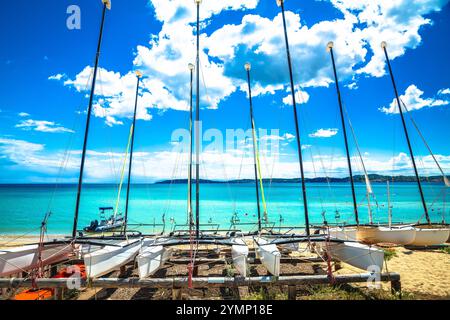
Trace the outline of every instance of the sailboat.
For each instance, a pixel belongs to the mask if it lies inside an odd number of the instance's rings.
[[[130,146],[130,154],[128,172],[127,188],[125,210],[125,222],[122,233],[126,237],[120,242],[115,240],[107,244],[102,248],[84,255],[84,260],[86,267],[86,273],[89,278],[94,278],[99,277],[119,268],[134,260],[140,252],[138,260],[140,274],[144,269],[143,265],[148,264],[148,260],[152,259],[153,255],[147,254],[148,247],[154,240],[140,237],[129,239],[126,235],[126,224],[129,208],[129,201],[131,181],[131,176],[133,160],[134,142],[137,109],[139,93],[139,88],[142,75],[141,71],[136,71],[137,82],[135,103],[133,117],[133,122],[130,129],[130,136],[127,151]],[[151,253],[155,254],[155,249]],[[122,177],[123,179],[123,170]]]
[[[88,278],[94,278],[99,277],[121,267],[134,259],[143,243],[143,239],[139,234],[128,236],[126,231],[128,212],[128,205],[131,168],[129,169],[126,210],[123,220],[122,234],[120,236],[100,237],[95,237],[91,238],[77,235],[77,228],[80,203],[83,181],[84,166],[85,162],[90,121],[95,92],[95,88],[103,34],[103,29],[105,21],[106,11],[111,9],[111,4],[110,0],[102,0],[103,6],[102,17],[93,77],[89,101],[81,162],[79,177],[77,197],[74,219],[72,234],[75,243],[80,244],[77,254],[84,260]],[[135,122],[130,130],[132,130],[131,139],[130,166],[132,161],[134,130]]]
[[[387,51],[387,44],[383,41],[381,45],[384,52],[394,90],[399,111],[409,151],[415,174],[422,203],[427,221],[427,224],[414,226],[408,225],[399,225],[393,226],[391,223],[391,209],[389,204],[389,226],[378,226],[374,228],[364,227],[358,230],[358,240],[370,243],[381,243],[379,242],[416,246],[429,246],[442,244],[446,242],[450,235],[450,229],[443,225],[432,224],[429,215],[428,210],[416,164],[415,159],[403,113],[403,108],[398,93],[392,69]],[[446,177],[435,158],[434,158],[444,178],[444,181],[448,181]],[[427,146],[431,154],[431,149]]]
[[[348,239],[349,235],[353,236],[357,241],[368,244],[389,243],[399,245],[405,245],[412,244],[416,237],[416,228],[411,226],[399,225],[392,225],[391,220],[391,208],[389,203],[389,225],[376,225],[373,223],[373,219],[370,201],[370,198],[373,193],[372,187],[364,163],[350,119],[348,120],[358,153],[364,172],[367,195],[369,216],[369,225],[360,225],[357,218],[357,227],[339,227],[332,230],[333,234],[341,239]],[[336,84],[338,93],[338,97],[340,105],[344,131],[344,136],[346,136],[344,120],[343,119],[343,110],[334,60],[333,49],[333,43],[329,42],[327,48],[331,54]],[[357,206],[355,196],[354,199],[355,216],[357,216]],[[354,190],[353,179],[351,178],[352,186],[352,190]],[[350,177],[353,175],[350,169]],[[351,168],[350,160],[349,163],[349,168]]]
[[[384,258],[384,252],[377,248],[342,239],[328,235],[320,234],[311,234],[308,209],[304,170],[303,165],[302,148],[298,121],[292,65],[287,32],[284,4],[284,0],[277,0],[277,4],[281,7],[288,65],[289,69],[290,83],[293,106],[294,121],[296,130],[297,142],[297,148],[299,160],[301,179],[301,187],[304,205],[305,227],[305,234],[279,234],[273,235],[273,239],[259,237],[255,238],[257,255],[272,274],[278,276],[280,272],[279,264],[281,255],[278,249],[278,246],[302,243],[309,243],[309,248],[313,248],[311,244],[316,243],[333,258],[342,260],[358,268],[366,270],[375,264],[382,270]],[[338,234],[341,230],[337,229],[332,231]]]
[[[173,232],[167,236],[162,236],[147,244],[143,245],[137,258],[139,270],[140,278],[144,278],[150,276],[163,266],[165,262],[170,257],[171,247],[181,245],[190,245],[191,260],[188,267],[189,273],[189,278],[192,278],[196,256],[195,252],[199,244],[211,244],[231,247],[233,261],[237,270],[246,277],[247,265],[248,247],[244,240],[239,236],[234,235],[220,236],[216,234],[212,234],[200,231],[200,142],[199,123],[200,119],[200,10],[201,0],[195,0],[197,15],[196,65],[189,64],[191,80],[190,123],[190,155],[188,177],[188,215],[187,224],[189,228],[188,232]],[[195,218],[193,213],[192,196],[192,171],[194,135],[195,137],[196,150],[195,173]],[[195,68],[196,74],[196,98],[195,123],[198,125],[193,126],[193,72]],[[195,126],[195,135],[193,130]]]
[[[75,252],[78,248],[78,245],[69,240],[62,240],[44,241],[45,235],[47,232],[47,227],[48,221],[52,213],[47,211],[41,224],[39,242],[36,244],[30,244],[16,247],[6,248],[0,248],[0,277],[14,275],[25,272],[36,271],[32,273],[32,276],[38,276],[42,275],[43,268],[49,265],[65,261],[73,257]]]
[[[281,254],[278,248],[275,244],[270,244],[268,241],[261,237],[262,229],[262,218],[266,223],[268,222],[267,209],[265,199],[265,195],[261,171],[261,167],[259,157],[258,139],[257,137],[253,111],[253,105],[250,76],[251,64],[247,62],[244,66],[247,74],[248,91],[250,111],[250,117],[252,133],[253,145],[254,166],[255,184],[258,220],[258,236],[254,238],[256,256],[271,274],[279,277],[280,267],[280,260]],[[263,211],[264,217],[261,217],[260,196],[260,188],[264,212]],[[248,248],[246,253],[248,256]]]
[[[111,4],[110,0],[102,0],[103,7],[102,14],[102,18],[95,62],[94,72],[89,103],[87,120],[85,132],[78,185],[77,198],[71,239],[57,240],[50,242],[43,242],[43,235],[49,213],[47,214],[41,228],[41,235],[39,244],[34,244],[8,249],[4,249],[0,251],[0,276],[9,275],[37,268],[41,268],[47,265],[57,263],[65,260],[75,254],[82,255],[101,248],[103,244],[100,239],[93,242],[88,239],[77,239],[77,229],[79,209],[83,176],[90,119],[92,109],[101,45],[104,23],[107,9],[111,10]]]
[[[269,241],[261,237],[255,238],[256,250],[255,249],[256,256],[270,273],[275,276],[280,276],[280,268],[281,254],[276,244]]]
[[[68,259],[73,256],[74,248],[73,244],[70,242],[64,243],[55,241],[54,243],[33,244],[5,249],[0,249],[0,277],[13,275],[48,265],[61,262]]]

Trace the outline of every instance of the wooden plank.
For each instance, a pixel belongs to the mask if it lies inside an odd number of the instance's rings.
[[[283,285],[328,284],[330,283],[327,275],[304,275],[300,276],[284,276],[276,277],[272,276],[252,277],[197,277],[192,279],[193,288],[224,287],[242,287],[254,285],[262,286],[269,285]],[[89,283],[90,287],[105,288],[164,288],[168,289],[175,288],[188,288],[188,277],[174,277],[172,278],[150,278],[146,279],[132,278],[102,278],[94,279]],[[372,276],[369,272],[363,274],[335,275],[335,284],[354,283],[359,283],[368,281]],[[0,279],[0,288],[23,287],[29,288],[33,286],[30,279],[7,278],[5,279]],[[59,288],[65,288],[69,279],[64,278],[54,279],[43,279],[36,279],[36,284],[38,287]],[[392,281],[390,282],[400,281],[400,275],[396,273],[382,273],[380,279],[382,281]],[[81,280],[81,286],[86,288],[87,280]]]
[[[282,263],[290,264],[299,263],[319,263],[323,262],[323,260],[319,258],[298,258],[282,257],[280,261]],[[197,264],[221,264],[225,263],[226,258],[198,258],[195,260]],[[169,262],[173,264],[186,264],[190,263],[190,259],[188,258],[174,258],[169,261]],[[259,259],[255,259],[251,262],[255,264],[260,264],[261,262]]]
[[[296,285],[289,285],[288,288],[288,300],[296,300],[297,290],[297,289]]]
[[[248,296],[249,292],[249,290],[248,286],[239,286],[238,289],[238,294],[240,299],[244,298],[244,297]]]

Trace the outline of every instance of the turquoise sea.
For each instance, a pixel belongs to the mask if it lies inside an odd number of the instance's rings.
[[[76,185],[0,185],[0,234],[15,234],[38,233],[40,224],[46,212],[51,211],[48,227],[49,234],[71,234],[76,196]],[[129,217],[130,224],[160,224],[164,214],[167,231],[175,224],[181,225],[186,222],[187,202],[187,186],[180,184],[140,184],[131,186]],[[241,222],[256,223],[255,184],[247,184],[202,184],[200,188],[200,211],[201,223],[220,224],[220,228],[229,229],[232,216],[236,212]],[[323,220],[323,211],[329,223],[340,222],[354,223],[350,186],[345,183],[334,183],[330,187],[325,183],[307,183],[307,189],[311,223],[321,224]],[[274,183],[265,187],[268,217],[273,224],[287,226],[304,226],[304,216],[300,185],[287,183]],[[390,186],[394,221],[403,222],[416,222],[424,215],[416,183],[397,183]],[[84,185],[82,196],[78,229],[89,224],[91,220],[100,218],[98,208],[102,206],[114,206],[117,198],[117,185]],[[441,222],[443,218],[450,221],[450,208],[445,203],[445,199],[450,199],[450,189],[437,184],[425,184],[424,187],[431,217],[434,222]],[[374,221],[379,222],[387,222],[387,191],[386,184],[373,184],[378,208],[372,198]],[[368,210],[365,185],[357,183],[357,196],[361,222],[368,222]],[[143,227],[131,226],[130,229],[137,229],[144,232],[160,231],[162,227]],[[121,198],[120,207],[122,212],[125,204],[125,187]],[[247,231],[255,229],[255,225],[247,225],[240,228]]]

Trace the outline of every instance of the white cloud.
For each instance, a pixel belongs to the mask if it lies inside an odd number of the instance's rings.
[[[309,101],[310,95],[305,91],[303,91],[299,89],[297,89],[296,92],[295,97],[296,95],[296,103],[299,104],[305,104]],[[289,93],[286,97],[282,98],[284,99],[282,100],[285,105],[293,105],[292,100],[292,95]],[[288,92],[291,92],[291,90],[288,90]]]
[[[447,89],[442,89],[438,91],[438,95],[450,95],[450,88],[445,88]]]
[[[33,143],[22,140],[0,137],[0,153],[11,162],[20,170],[26,170],[35,174],[42,173],[56,177],[60,172],[60,167],[64,164],[61,179],[74,179],[78,173],[80,162],[81,151],[71,151],[67,159],[65,151],[47,151],[44,144]],[[133,166],[133,179],[137,182],[149,182],[157,180],[177,178],[186,178],[188,162],[188,152],[184,152],[177,144],[171,151],[136,151]],[[234,149],[226,152],[212,151],[206,151],[201,154],[202,163],[201,170],[201,177],[218,180],[245,178],[253,178],[253,155],[251,149],[245,150]],[[103,152],[88,150],[86,162],[86,182],[114,182],[118,181],[120,174],[118,170],[125,154],[121,152]],[[304,165],[306,177],[326,176],[342,177],[348,175],[347,161],[345,155],[328,155],[314,156],[313,160],[305,158]],[[413,175],[410,159],[406,153],[402,152],[393,157],[364,155],[364,162],[369,173],[400,175]],[[286,157],[275,153],[271,154],[262,152],[261,157],[263,177],[284,178],[294,178],[299,177],[298,160],[294,157]],[[440,175],[432,156],[417,156],[417,162],[421,164],[420,175]],[[436,154],[436,158],[446,173],[450,168],[450,155],[444,155]],[[362,173],[359,167],[360,159],[353,156],[352,161],[355,165],[355,174]],[[319,159],[322,164],[326,163],[326,168],[319,168],[318,163]]]
[[[32,130],[41,132],[52,133],[64,133],[66,132],[71,133],[75,132],[73,130],[65,128],[54,122],[41,120],[36,120],[29,119],[25,120],[21,120],[15,127],[20,128],[23,130]]]
[[[431,24],[432,20],[424,17],[444,7],[449,0],[409,0],[373,1],[331,0],[323,2],[323,6],[333,6],[342,13],[343,17],[306,25],[299,14],[287,11],[286,16],[293,60],[295,82],[303,87],[328,87],[333,81],[329,54],[324,50],[328,41],[334,41],[338,73],[344,84],[351,88],[358,88],[358,75],[379,77],[385,75],[385,60],[379,43],[383,40],[388,42],[391,59],[403,56],[408,49],[414,49],[423,41],[419,32],[423,26]],[[201,33],[201,107],[215,109],[238,89],[246,92],[244,62],[252,62],[253,91],[255,95],[270,94],[287,90],[288,74],[285,52],[281,13],[274,17],[270,18],[248,13],[237,23],[222,26],[210,34]],[[155,11],[155,17],[162,22],[160,33],[151,35],[149,44],[137,46],[134,66],[143,70],[148,79],[143,81],[138,119],[148,120],[152,118],[150,109],[167,110],[188,110],[189,90],[189,75],[187,64],[195,61],[195,6],[193,1],[179,0],[149,0]],[[96,116],[105,118],[108,125],[121,122],[117,119],[131,116],[134,96],[134,75],[130,72],[125,74],[101,69],[100,85],[96,92],[105,99],[96,105]],[[207,28],[213,16],[227,11],[253,9],[258,5],[259,0],[207,0],[201,4],[202,28]],[[65,81],[65,85],[71,85],[81,92],[85,92],[93,69],[87,67],[72,80]],[[305,91],[299,99],[299,103],[307,103],[309,96]],[[289,97],[284,97],[283,102],[287,104],[292,103]],[[65,78],[63,73],[54,78]]]
[[[389,55],[393,59],[404,55],[407,49],[414,49],[421,44],[422,38],[419,32],[422,26],[429,25],[433,21],[423,17],[433,12],[440,11],[448,2],[448,0],[398,0],[384,1],[362,0],[358,1],[346,0],[331,0],[333,4],[347,16],[353,15],[365,27],[360,27],[355,30],[360,36],[366,46],[371,49],[373,55],[367,63],[356,72],[378,77],[385,75],[385,66],[384,55],[380,45],[381,41],[386,41],[388,44]]]
[[[423,98],[424,92],[418,88],[413,84],[406,89],[404,94],[400,96],[401,101],[406,105],[407,109],[411,111],[420,109],[428,107],[442,106],[450,104],[450,100],[445,100],[434,98]],[[385,107],[379,108],[379,110],[387,114],[397,114],[399,113],[397,100],[394,98],[390,104],[389,108]],[[437,93],[439,94],[442,90]]]
[[[329,138],[334,136],[338,133],[338,129],[334,128],[330,128],[332,129],[319,129],[313,133],[309,134],[309,137],[314,138]]]
[[[18,117],[27,117],[31,115],[25,112],[21,112],[17,114],[20,116]]]
[[[48,80],[54,80],[59,81],[66,77],[66,75],[64,74],[55,74],[57,75],[53,75],[48,78]]]

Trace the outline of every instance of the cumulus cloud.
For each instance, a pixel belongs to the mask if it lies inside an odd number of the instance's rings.
[[[41,120],[36,120],[29,119],[25,120],[21,120],[18,124],[15,125],[16,128],[20,128],[20,129],[29,131],[32,130],[41,132],[52,133],[73,133],[74,131],[70,129],[65,128],[54,122]]]
[[[413,84],[406,89],[404,94],[400,96],[401,101],[406,105],[407,109],[411,111],[420,109],[446,105],[450,104],[450,101],[442,99],[436,98],[423,98],[424,92],[418,88]],[[384,107],[378,109],[386,114],[398,114],[399,112],[397,100],[394,98],[388,107],[390,108]],[[442,95],[447,89],[439,90],[438,95]]]
[[[17,114],[19,115],[17,116],[22,117],[27,117],[31,115],[25,112],[21,112]]]
[[[390,56],[393,60],[405,54],[408,49],[414,49],[422,43],[421,28],[432,23],[426,16],[443,8],[449,0],[409,0],[375,1],[331,0],[320,2],[324,6],[332,6],[341,13],[332,19],[307,25],[299,14],[287,10],[286,15],[296,84],[303,88],[314,87],[327,87],[333,81],[329,54],[324,50],[328,41],[334,41],[338,73],[344,84],[350,88],[357,88],[359,76],[382,77],[385,73],[385,61],[380,45],[381,40],[387,41]],[[202,31],[201,36],[201,107],[215,109],[237,90],[246,91],[244,63],[248,61],[252,63],[253,90],[255,95],[272,94],[287,91],[288,75],[281,14],[270,17],[247,13],[239,20],[213,30],[205,32],[214,16],[228,11],[253,9],[257,7],[259,0],[207,0],[201,4]],[[139,119],[151,120],[151,109],[163,109],[188,110],[189,90],[189,74],[187,63],[195,61],[195,6],[193,2],[182,0],[149,0],[155,11],[155,18],[163,24],[158,34],[152,34],[148,44],[137,46],[134,66],[143,70],[148,77],[143,83],[139,113]],[[97,89],[97,93],[104,99],[96,105],[96,116],[104,118],[109,126],[120,122],[120,118],[129,117],[133,109],[133,73],[120,74],[111,70],[100,69],[103,76],[102,90]],[[65,81],[66,85],[74,86],[79,92],[84,91],[92,72],[91,67],[86,67],[74,79]],[[303,91],[298,103],[306,103],[310,95]],[[286,95],[283,99],[284,104],[293,103]],[[57,74],[55,78],[65,79],[64,74]]]
[[[319,129],[313,133],[309,134],[309,137],[314,138],[329,138],[334,136],[338,133],[338,129],[334,128],[330,128],[332,129]]]

